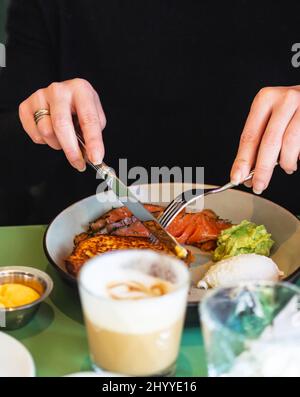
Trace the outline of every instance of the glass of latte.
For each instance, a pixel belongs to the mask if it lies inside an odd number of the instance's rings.
[[[174,374],[184,320],[189,284],[189,273],[185,264],[174,257],[169,256],[146,250],[119,250],[96,257],[88,262],[82,269],[79,276],[79,288],[86,326],[92,363],[95,370],[99,371],[103,370],[131,376],[168,376]]]

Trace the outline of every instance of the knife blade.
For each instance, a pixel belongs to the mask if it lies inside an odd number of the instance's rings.
[[[186,258],[188,254],[187,250],[177,242],[177,240],[161,226],[157,219],[149,212],[132,192],[116,175],[113,169],[108,166],[104,163],[96,165],[89,161],[86,155],[85,148],[85,144],[81,136],[77,132],[77,137],[80,144],[84,151],[85,159],[88,164],[92,167],[105,182],[108,187],[112,190],[120,202],[130,210],[136,218],[143,222],[144,225],[150,232],[157,239],[167,246],[176,256],[182,259]]]

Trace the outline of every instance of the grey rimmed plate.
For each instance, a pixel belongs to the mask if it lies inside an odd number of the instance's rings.
[[[259,196],[233,189],[219,194],[206,196],[203,207],[213,209],[220,217],[228,219],[234,223],[239,223],[245,219],[252,221],[258,224],[264,224],[276,243],[272,249],[272,258],[285,275],[285,279],[291,281],[299,276],[300,270],[300,221],[290,212],[278,205]],[[64,278],[71,282],[76,283],[76,279],[67,273],[64,262],[65,258],[70,254],[73,248],[73,242],[74,236],[86,230],[89,223],[114,207],[119,207],[120,203],[111,191],[99,193],[98,198],[94,195],[77,202],[64,210],[51,222],[46,231],[44,238],[44,249],[49,261],[61,274]],[[155,204],[166,205],[178,194],[190,187],[182,184],[154,184],[150,185],[141,185],[133,186],[132,189],[142,202]],[[191,274],[192,284],[189,296],[189,307],[195,307],[207,292],[195,288],[195,284],[204,274],[207,269],[205,264],[210,260],[210,256],[193,247],[189,247],[195,255],[196,260],[191,266]],[[193,185],[200,188],[204,185]],[[204,187],[213,187],[208,184]]]

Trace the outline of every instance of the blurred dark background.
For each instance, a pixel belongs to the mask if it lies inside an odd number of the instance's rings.
[[[0,41],[3,43],[5,39],[5,23],[7,8],[8,4],[8,0],[2,0],[0,3],[0,18],[1,16],[0,23]]]
[[[16,112],[19,103],[38,88],[56,80],[80,77],[88,79],[98,90],[108,121],[104,136],[106,147],[106,162],[117,169],[119,158],[128,158],[128,167],[139,165],[149,168],[153,166],[205,166],[205,183],[220,184],[227,182],[241,132],[252,101],[259,89],[265,86],[298,84],[300,80],[300,68],[294,68],[291,63],[293,43],[300,42],[299,18],[300,3],[289,0],[285,2],[239,0],[222,2],[203,0],[162,0],[121,2],[117,0],[58,1],[18,0],[22,7],[11,11],[9,27],[23,38],[13,42],[11,47],[21,45],[23,39],[35,40],[35,48],[42,47],[42,33],[54,46],[50,58],[39,65],[40,58],[25,54],[8,57],[7,66],[0,76],[0,139],[1,151],[0,224],[46,223],[67,205],[95,192],[97,184],[93,172],[87,170],[85,174],[79,174],[68,165],[63,155],[48,148],[34,145],[26,138],[18,124]],[[290,177],[277,167],[270,186],[263,196],[283,205],[295,214],[300,214],[299,171]],[[8,1],[0,0],[0,42],[7,40],[4,27]],[[51,62],[59,72],[48,74],[48,67]],[[37,19],[37,5],[32,9],[32,4],[39,5],[41,13]],[[13,47],[10,54],[17,54]]]

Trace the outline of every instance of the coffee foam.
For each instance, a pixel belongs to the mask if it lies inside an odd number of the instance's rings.
[[[117,300],[139,299],[143,299],[152,297],[165,295],[173,290],[173,285],[169,282],[163,280],[159,278],[153,278],[153,281],[148,280],[144,282],[142,281],[136,281],[136,279],[132,279],[129,281],[122,281],[122,280],[110,283],[107,287],[110,297]]]
[[[161,255],[151,251],[131,250],[106,254],[92,259],[82,270],[80,274],[80,294],[85,315],[95,326],[116,332],[141,334],[153,332],[167,328],[183,317],[185,310],[189,276],[188,271],[182,263],[176,259],[165,255]],[[111,282],[122,282],[135,281],[150,287],[159,278],[172,283],[172,291],[163,296],[141,299],[117,300],[111,299],[107,287]]]

